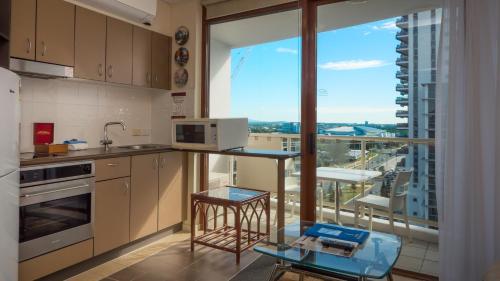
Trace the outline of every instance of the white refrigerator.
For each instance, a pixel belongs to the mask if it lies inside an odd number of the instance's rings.
[[[0,67],[0,280],[4,281],[14,281],[18,279],[19,218],[19,138],[20,116],[19,94],[20,80],[18,75],[6,69]]]

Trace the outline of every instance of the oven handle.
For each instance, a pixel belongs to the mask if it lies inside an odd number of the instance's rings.
[[[29,194],[25,194],[21,195],[21,197],[26,198],[38,196],[59,192],[71,190],[83,188],[88,187],[90,187],[89,183],[84,185],[82,185],[71,187],[54,190],[44,192]]]

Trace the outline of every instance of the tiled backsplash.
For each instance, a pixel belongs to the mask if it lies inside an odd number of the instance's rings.
[[[55,142],[58,143],[64,140],[73,138],[84,139],[89,143],[89,147],[100,147],[99,141],[103,138],[103,125],[109,121],[124,121],[128,128],[125,132],[118,126],[109,127],[109,134],[115,145],[146,143],[151,143],[151,129],[153,124],[161,121],[152,122],[152,104],[153,96],[164,95],[161,115],[155,115],[165,120],[169,120],[167,94],[154,92],[147,89],[136,88],[83,81],[59,80],[46,80],[23,77],[21,91],[21,152],[33,152],[32,140],[33,122],[55,122]],[[141,136],[132,136],[140,132]]]

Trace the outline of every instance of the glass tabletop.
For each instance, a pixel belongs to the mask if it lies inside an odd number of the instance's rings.
[[[315,269],[330,271],[342,274],[379,279],[385,277],[390,271],[396,262],[399,256],[401,248],[401,240],[398,236],[377,232],[370,232],[369,236],[366,241],[357,248],[351,257],[347,257],[339,256],[319,251],[307,250],[290,246],[314,223],[308,222],[298,222],[286,226],[269,240],[265,240],[254,247],[254,251],[305,267],[309,267]]]
[[[243,201],[265,194],[265,192],[234,187],[232,186],[225,186],[197,193],[197,196],[215,198],[239,202]]]

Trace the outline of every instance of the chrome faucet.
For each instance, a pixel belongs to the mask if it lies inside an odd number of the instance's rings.
[[[124,131],[126,130],[126,128],[125,124],[121,121],[119,122],[107,122],[104,126],[104,139],[99,142],[103,145],[104,145],[105,151],[107,151],[110,149],[110,145],[114,142],[108,138],[108,134],[107,130],[108,126],[113,125],[121,125]]]

